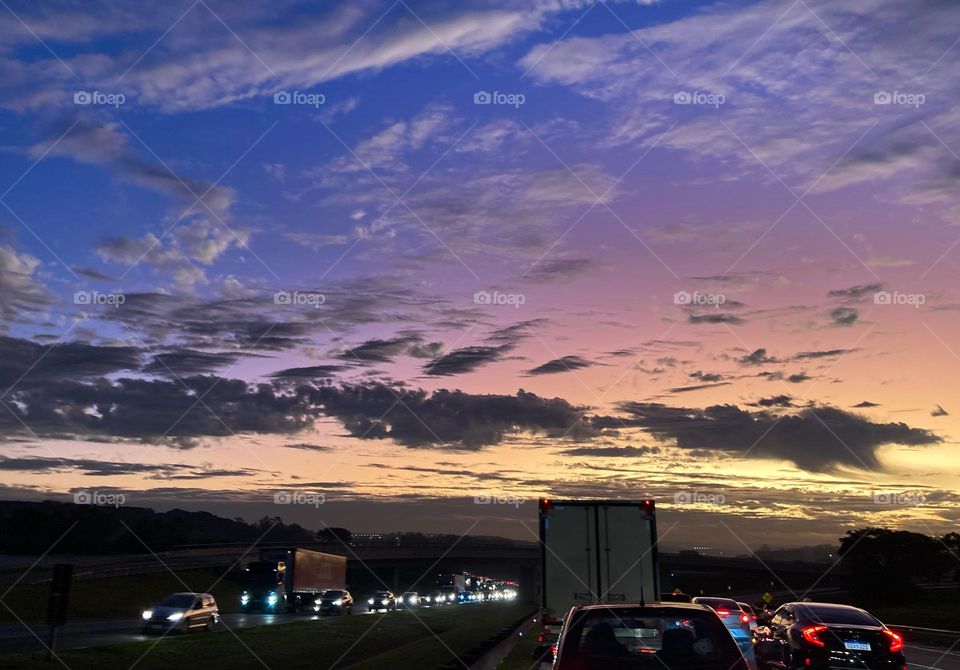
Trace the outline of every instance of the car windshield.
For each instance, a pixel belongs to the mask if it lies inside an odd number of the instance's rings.
[[[713,608],[715,610],[739,611],[740,609],[739,605],[733,600],[722,598],[708,598],[696,598],[694,602]]]
[[[195,600],[194,596],[177,594],[169,596],[161,602],[161,606],[174,608],[187,609],[191,608]]]
[[[388,598],[392,596],[392,594],[388,592],[376,592],[374,595],[375,598]]]
[[[856,625],[877,626],[881,625],[879,621],[869,614],[863,611],[851,608],[828,606],[806,606],[798,609],[798,618],[803,622]]]
[[[655,670],[745,670],[743,658],[730,634],[713,613],[697,609],[662,607],[593,608],[575,614],[565,635],[559,653],[560,663],[577,658],[576,667],[586,670],[612,670],[641,668]]]
[[[335,590],[328,590],[323,593],[323,598],[340,598],[344,596],[345,591]]]

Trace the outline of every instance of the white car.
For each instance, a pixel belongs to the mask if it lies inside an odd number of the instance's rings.
[[[207,593],[182,592],[170,595],[158,604],[142,611],[143,633],[148,634],[155,632],[187,632],[191,630],[211,630],[219,621],[219,611],[214,597]]]

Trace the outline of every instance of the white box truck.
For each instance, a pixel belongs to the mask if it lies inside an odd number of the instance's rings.
[[[553,500],[541,499],[539,508],[542,582],[540,588],[540,645],[551,646],[557,642],[561,621],[572,606],[582,604],[651,602],[659,599],[659,583],[655,507],[654,500]]]

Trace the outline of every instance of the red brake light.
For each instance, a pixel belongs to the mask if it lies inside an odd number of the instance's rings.
[[[824,647],[825,643],[818,637],[819,633],[828,630],[827,626],[819,625],[805,627],[801,631],[802,636],[807,642],[820,647]]]
[[[539,499],[539,508],[542,513],[550,513],[554,508],[554,506],[549,499]]]
[[[745,613],[741,615],[741,622],[746,624],[750,622],[751,619],[750,616]]]
[[[898,652],[902,650],[903,646],[903,640],[902,636],[888,629],[883,629],[883,633],[889,638],[890,645],[889,650],[891,652]]]
[[[719,610],[716,610],[717,615],[722,618],[729,616],[729,612],[726,610],[717,609]]]

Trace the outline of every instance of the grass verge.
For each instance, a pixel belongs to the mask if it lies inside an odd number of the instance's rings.
[[[68,620],[87,619],[137,618],[142,610],[172,593],[188,590],[207,592],[214,583],[213,593],[222,612],[235,612],[239,607],[240,586],[228,578],[222,579],[223,569],[197,569],[179,572],[176,576],[168,572],[109,578],[76,580],[72,585],[69,601]],[[26,623],[44,622],[50,586],[46,584],[18,584],[4,598],[4,602]],[[0,622],[14,623],[18,620],[5,608],[0,608]],[[184,588],[185,582],[190,588]]]
[[[120,645],[64,651],[59,661],[45,662],[43,654],[22,654],[0,658],[0,670],[18,670],[68,667],[72,670],[126,670],[136,664],[137,670],[167,670],[171,667],[190,667],[200,658],[206,670],[235,670],[239,668],[267,666],[287,670],[320,670],[332,668],[390,668],[394,670],[424,670],[438,667],[453,658],[450,649],[456,652],[468,649],[523,615],[530,606],[510,603],[487,603],[480,605],[420,610],[414,615],[408,612],[340,617],[208,634],[199,633]]]

